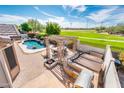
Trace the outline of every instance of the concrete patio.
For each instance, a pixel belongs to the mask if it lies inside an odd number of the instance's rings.
[[[14,80],[13,85],[15,87],[24,87],[22,88],[26,87],[30,88],[34,87],[33,88],[35,87],[44,88],[42,87],[46,88],[44,87],[55,88],[53,87],[57,88],[57,87],[61,88],[66,87],[50,72],[52,71],[49,71],[45,68],[43,64],[44,60],[42,56],[40,55],[44,54],[45,51],[40,52],[32,54],[27,54],[23,53],[23,52],[20,47],[19,47],[17,42],[15,42],[14,45],[18,59],[20,67],[20,72],[16,79]]]

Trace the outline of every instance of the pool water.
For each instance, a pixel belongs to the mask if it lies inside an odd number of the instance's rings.
[[[26,40],[26,42],[25,40],[23,44],[26,45],[28,49],[38,49],[45,48],[45,45],[39,41],[33,40]]]

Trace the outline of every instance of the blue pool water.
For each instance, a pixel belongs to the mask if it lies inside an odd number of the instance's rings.
[[[27,46],[28,49],[38,49],[45,48],[45,45],[42,43],[38,41],[34,40],[26,40],[26,42],[25,40],[23,44]]]

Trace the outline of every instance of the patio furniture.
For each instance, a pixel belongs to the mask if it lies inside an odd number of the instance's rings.
[[[99,85],[99,79],[100,81],[99,77],[102,75],[101,71],[98,73],[92,70],[88,69],[85,68],[85,67],[74,62],[69,62],[69,66],[70,65],[75,67],[72,67],[77,69],[75,70],[79,72],[79,75],[82,70],[92,71],[94,74],[93,81],[92,79],[93,86],[91,87],[97,88]]]
[[[93,77],[94,76],[93,72],[84,70],[82,70],[78,76],[75,82],[74,81],[74,86],[72,87],[77,88],[91,88],[92,87],[92,83]]]
[[[68,66],[63,66],[64,77],[63,75],[64,79],[63,77],[66,88],[67,87],[73,87],[73,85],[78,76],[80,72],[78,72],[79,70],[78,68],[78,71],[76,66],[72,66],[66,65]]]
[[[79,67],[75,65],[70,63],[69,61],[67,64],[68,65],[63,67],[63,68],[66,75],[65,74],[66,81],[68,84],[68,85],[72,84],[72,87],[76,88],[80,87],[80,88],[84,87],[82,88],[87,88],[91,87],[91,83],[94,77],[94,73],[92,71],[84,70],[83,70]]]
[[[44,65],[47,69],[51,69],[57,65],[57,61],[53,59],[49,59],[44,62]]]
[[[72,68],[68,66],[64,67],[66,66],[63,67],[65,74],[67,74],[69,77],[70,78],[76,79],[78,77],[78,73],[76,72],[77,71]]]

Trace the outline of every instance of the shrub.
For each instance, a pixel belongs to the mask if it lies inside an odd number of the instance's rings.
[[[41,34],[37,34],[36,37],[38,39],[39,39],[43,40],[46,35],[45,33],[39,33]]]
[[[59,35],[61,31],[61,30],[60,26],[56,23],[48,22],[46,28],[46,33],[49,35]]]
[[[32,30],[31,26],[27,23],[23,23],[22,25],[21,23],[21,27],[22,31],[28,32]]]

